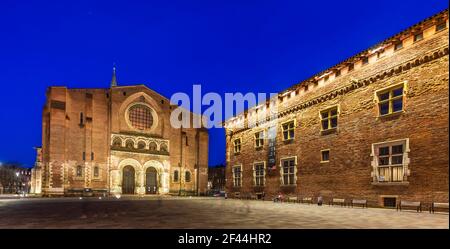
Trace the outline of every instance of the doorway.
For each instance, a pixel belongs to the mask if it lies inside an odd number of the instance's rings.
[[[122,190],[122,194],[134,194],[135,192],[135,171],[133,167],[131,166],[125,166],[123,169],[123,173]]]
[[[149,167],[146,171],[146,194],[157,194],[158,190],[157,177],[157,172],[155,168],[153,167]]]

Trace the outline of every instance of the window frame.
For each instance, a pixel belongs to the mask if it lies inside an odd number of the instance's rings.
[[[296,186],[297,184],[297,164],[298,166],[297,160],[297,156],[290,156],[288,157],[280,158],[280,180],[281,186]],[[285,176],[283,164],[286,161],[294,161],[293,170],[293,172],[288,172],[288,179],[290,179],[289,175],[293,174],[293,183],[289,182],[287,185],[284,181],[284,176]]]
[[[321,132],[325,132],[335,130],[338,128],[339,124],[340,109],[340,105],[334,105],[325,108],[319,111],[320,127]],[[331,124],[332,124],[331,120],[334,118],[336,118],[336,123],[337,123],[336,127],[332,127]],[[323,129],[323,121],[327,120],[328,127],[327,129]],[[336,110],[336,115],[331,115],[332,110]],[[327,113],[327,118],[323,118],[322,114],[324,113]]]
[[[382,142],[372,144],[372,151],[371,155],[372,159],[372,170],[371,174],[372,178],[372,184],[385,184],[387,185],[391,184],[395,185],[402,184],[409,184],[406,178],[410,175],[410,171],[408,167],[410,162],[409,155],[410,150],[409,143],[409,138],[402,139],[394,140]],[[385,165],[379,165],[380,160],[379,149],[384,147],[389,147],[389,155],[388,153],[389,160],[389,164]],[[392,168],[398,168],[401,166],[403,175],[401,181],[392,181],[393,173]],[[390,173],[389,180],[381,180],[379,168],[388,168]],[[392,147],[397,145],[403,145],[403,150],[402,154],[398,154],[392,155]],[[392,156],[398,156],[402,155],[402,164],[391,164],[392,160]]]
[[[242,178],[243,174],[242,169],[242,165],[236,165],[232,167],[232,172],[233,186],[234,188],[238,188],[242,187]],[[236,169],[239,168],[239,177],[236,177],[236,173],[235,169]],[[239,180],[240,181],[236,182],[238,178]]]
[[[321,151],[321,155],[320,153],[321,158],[320,163],[329,163],[330,161],[330,149],[324,149],[322,150]],[[324,155],[323,157],[324,153],[323,155],[324,152],[328,152],[328,160],[324,160]]]
[[[254,146],[256,149],[261,148],[264,146],[265,135],[265,130],[260,130],[254,133],[254,137],[255,141]],[[262,138],[261,136],[262,133]],[[256,136],[259,135],[258,137]]]
[[[234,154],[239,154],[242,150],[242,139],[240,136],[239,138],[235,138],[233,141],[233,150]],[[236,144],[237,141],[239,141],[239,144]],[[236,149],[239,148],[238,150]]]
[[[376,105],[377,111],[377,115],[379,118],[384,117],[400,114],[404,112],[405,112],[405,108],[406,98],[408,91],[408,86],[407,81],[403,81],[403,82],[386,87],[375,91],[375,99],[374,101]],[[394,112],[394,101],[398,99],[402,99],[402,109]],[[381,104],[388,102],[388,113],[384,114],[381,114]],[[393,96],[394,91],[400,89],[398,88],[403,88],[402,93],[402,95],[398,96]],[[389,93],[389,98],[385,100],[380,100],[380,95],[385,94],[385,93]]]
[[[296,124],[296,119],[291,119],[286,121],[282,123],[281,123],[282,141],[293,141],[295,138],[295,129],[297,125]],[[288,127],[285,131],[284,126],[286,124],[291,124],[289,123],[293,123],[293,127],[291,128],[288,125]],[[288,138],[285,138],[284,133],[287,132],[288,136]],[[293,132],[293,136],[291,138],[290,133],[291,129]]]
[[[258,161],[253,163],[253,185],[256,187],[264,187],[266,179],[265,180],[266,172],[266,162],[264,161]],[[261,166],[262,164],[262,175],[257,174],[258,170],[256,168],[257,166]],[[259,178],[259,182],[258,180]],[[262,181],[262,185],[261,183]]]

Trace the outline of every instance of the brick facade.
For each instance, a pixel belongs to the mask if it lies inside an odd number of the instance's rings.
[[[130,186],[132,194],[158,193],[204,194],[207,190],[208,144],[208,134],[206,129],[183,128],[181,129],[173,128],[170,123],[170,114],[177,106],[171,105],[169,100],[143,85],[127,86],[114,86],[104,89],[70,89],[66,87],[49,87],[47,94],[47,99],[43,112],[42,148],[34,170],[42,177],[35,180],[42,182],[40,191],[44,195],[80,195],[88,188],[95,194],[121,194],[123,190],[125,167],[131,166],[133,174],[129,175],[129,180],[135,183]],[[152,114],[152,126],[148,129],[140,129],[130,122],[130,107],[137,104]],[[150,171],[156,172],[156,184],[148,185]],[[178,171],[178,179],[174,179],[174,171]]]
[[[252,121],[251,117],[269,112],[273,106],[269,104],[252,108],[225,122],[226,130],[227,189],[231,197],[235,191],[242,194],[264,192],[269,199],[281,192],[287,195],[310,197],[323,196],[327,202],[330,198],[367,199],[370,206],[384,206],[384,197],[393,197],[397,200],[415,200],[425,202],[448,202],[448,157],[449,153],[448,138],[449,91],[448,48],[449,39],[448,24],[448,10],[446,10],[327,70],[280,93],[276,101],[275,127],[277,128],[276,145],[276,169],[272,171],[267,169],[268,152],[267,138],[262,149],[255,148],[255,132],[262,130],[267,132],[271,124],[265,119],[257,123]],[[402,180],[398,182],[381,181],[378,174],[377,144],[399,140],[403,143],[403,170]],[[403,110],[391,115],[380,115],[379,98],[377,94],[383,89],[389,89],[394,86],[403,86]],[[282,158],[294,157],[296,161],[295,172],[295,184],[284,186],[281,172]],[[336,107],[338,114],[338,128],[322,131],[320,112],[331,107]],[[254,162],[263,161],[266,165],[264,187],[254,185]],[[295,139],[283,142],[282,123],[295,119]],[[233,167],[238,165],[242,166],[242,187],[235,187],[233,181]],[[233,142],[237,138],[241,139],[241,153],[234,153]],[[329,161],[322,162],[322,150],[329,150]],[[244,123],[245,127],[235,127],[239,122]],[[349,65],[353,65],[353,69],[349,71]]]

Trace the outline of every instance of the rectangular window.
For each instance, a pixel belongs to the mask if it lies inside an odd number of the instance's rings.
[[[242,184],[241,180],[242,176],[241,166],[236,166],[234,167],[233,168],[233,186],[235,187],[239,187],[243,186],[240,184]]]
[[[91,160],[94,160],[94,152],[91,152]]]
[[[321,153],[321,162],[329,162],[330,154],[330,150],[322,150]]]
[[[295,124],[294,120],[293,120],[282,124],[283,141],[284,140],[290,140],[294,139],[294,136]]]
[[[234,142],[234,153],[240,153],[241,149],[241,138],[237,138],[239,139],[235,139]]]
[[[405,151],[405,146],[404,141],[396,144],[392,144],[380,145],[375,148],[375,152],[377,157],[377,166],[378,182],[399,182],[403,181],[404,170],[403,163],[403,159]]]
[[[386,115],[403,111],[403,104],[404,84],[400,85],[390,89],[381,91],[377,93],[378,101],[379,112],[380,116]]]
[[[434,31],[438,32],[447,28],[447,26],[446,22],[441,22],[443,23],[440,23],[436,25],[436,30]]]
[[[328,130],[332,129],[337,128],[338,122],[338,107],[337,106],[321,111],[320,115],[322,127],[322,131]]]
[[[415,42],[419,41],[423,39],[423,32],[419,33],[414,35],[414,42]]]
[[[396,43],[394,47],[394,51],[396,51],[402,48],[403,48],[403,42],[401,41],[397,43]]]
[[[256,163],[254,166],[255,187],[256,186],[264,186],[264,181],[265,173],[264,168],[264,163]]]
[[[256,133],[255,134],[255,147],[258,148],[262,147],[264,144],[264,131],[260,131]]]
[[[82,160],[86,160],[86,153],[84,151],[82,154]]]
[[[296,168],[295,162],[295,158],[290,158],[292,159],[286,159],[282,160],[282,177],[283,181],[282,184],[285,185],[292,185],[296,184],[295,181],[295,166]]]

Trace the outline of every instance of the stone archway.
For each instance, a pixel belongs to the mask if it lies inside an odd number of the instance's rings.
[[[126,172],[130,172],[125,170],[125,168],[131,167],[134,171],[134,192],[131,194],[143,194],[145,193],[143,180],[142,182],[143,169],[142,165],[135,159],[127,158],[120,161],[115,169],[111,170],[111,192],[115,194],[127,194],[123,192],[124,188],[124,183],[131,182],[131,178],[126,176]]]
[[[147,176],[151,177],[155,177],[153,175],[154,172],[156,179],[156,193],[159,194],[165,194],[169,192],[169,167],[166,167],[164,161],[162,162],[155,160],[150,160],[146,162],[145,162],[143,166],[143,172],[145,172],[145,179],[143,179],[144,182],[146,186],[146,188],[145,192],[148,193],[147,184]],[[150,175],[147,174],[149,171]]]

